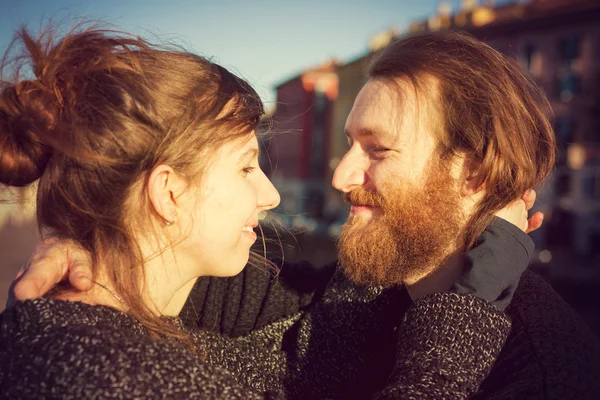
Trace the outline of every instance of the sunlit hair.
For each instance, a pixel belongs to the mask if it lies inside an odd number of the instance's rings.
[[[3,61],[0,100],[0,182],[10,186],[25,186],[39,179],[37,198],[38,222],[43,235],[51,235],[76,242],[92,254],[95,275],[99,265],[107,266],[102,273],[129,308],[129,313],[144,324],[152,335],[181,337],[181,333],[154,313],[142,300],[144,274],[142,254],[133,234],[153,221],[163,223],[150,205],[146,194],[149,175],[156,165],[167,164],[191,183],[199,182],[215,149],[227,141],[250,136],[264,111],[262,102],[251,86],[222,67],[199,56],[152,45],[142,39],[124,33],[79,26],[57,41],[51,28],[35,39],[24,28],[18,32]]]
[[[542,89],[526,75],[516,63],[484,43],[467,34],[456,31],[443,31],[414,34],[392,42],[372,62],[368,71],[368,78],[389,80],[406,79],[413,85],[417,93],[423,96],[427,96],[427,82],[433,77],[439,87],[439,97],[435,100],[441,112],[442,129],[439,129],[439,155],[449,159],[456,155],[466,155],[468,160],[481,164],[476,187],[484,187],[485,194],[468,223],[465,234],[466,247],[470,248],[490,223],[494,213],[522,196],[525,191],[538,185],[550,174],[555,162],[555,137],[552,129],[550,105]]]

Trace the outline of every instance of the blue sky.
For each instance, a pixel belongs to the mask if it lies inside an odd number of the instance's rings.
[[[359,55],[367,50],[369,37],[393,25],[405,30],[412,20],[425,18],[436,11],[439,0],[347,0],[343,1],[321,0],[219,0],[210,1],[176,0],[169,1],[147,0],[0,0],[0,48],[3,53],[16,28],[24,24],[35,31],[45,19],[72,21],[76,17],[84,17],[112,23],[119,28],[151,39],[156,37],[182,44],[187,49],[209,57],[247,79],[268,104],[274,101],[273,85],[299,72],[304,68],[317,65],[331,57],[344,61]],[[456,8],[460,0],[451,0],[451,5]]]

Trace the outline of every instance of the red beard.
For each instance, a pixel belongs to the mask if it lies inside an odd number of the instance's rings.
[[[348,277],[358,285],[380,285],[386,287],[400,285],[408,281],[410,282],[429,273],[443,261],[456,246],[464,242],[462,238],[463,217],[460,208],[460,199],[449,169],[438,165],[431,169],[423,185],[419,186],[407,182],[383,186],[382,194],[359,188],[344,194],[344,200],[350,204],[374,206],[378,208],[370,218],[360,215],[350,215],[346,223],[342,228],[338,242],[340,264]]]

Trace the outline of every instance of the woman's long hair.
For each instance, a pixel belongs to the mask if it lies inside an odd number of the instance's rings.
[[[213,150],[224,142],[249,135],[256,127],[264,111],[262,102],[251,86],[222,67],[200,56],[154,46],[138,37],[118,32],[79,26],[57,41],[51,28],[35,39],[25,28],[19,31],[3,61],[0,100],[0,182],[9,186],[25,186],[39,180],[37,199],[37,218],[42,235],[75,242],[92,255],[94,275],[98,274],[98,266],[104,266],[102,274],[129,309],[129,313],[145,325],[151,334],[183,338],[179,331],[153,312],[143,301],[144,260],[134,234],[160,218],[153,211],[145,194],[147,182],[152,169],[159,164],[167,164],[183,177],[198,182]]]

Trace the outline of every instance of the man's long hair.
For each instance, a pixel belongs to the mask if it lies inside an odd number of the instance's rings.
[[[550,174],[555,162],[555,139],[551,122],[552,113],[550,105],[544,92],[517,64],[488,45],[465,33],[457,31],[444,31],[414,34],[392,42],[372,62],[368,71],[368,78],[389,80],[406,79],[412,83],[417,94],[425,95],[427,78],[434,78],[439,83],[439,108],[442,114],[442,125],[439,140],[439,151],[442,156],[450,158],[461,153],[470,161],[479,164],[476,186],[484,189],[485,193],[467,225],[465,236],[466,247],[470,248],[492,220],[494,213],[522,196],[525,191],[538,185]]]

